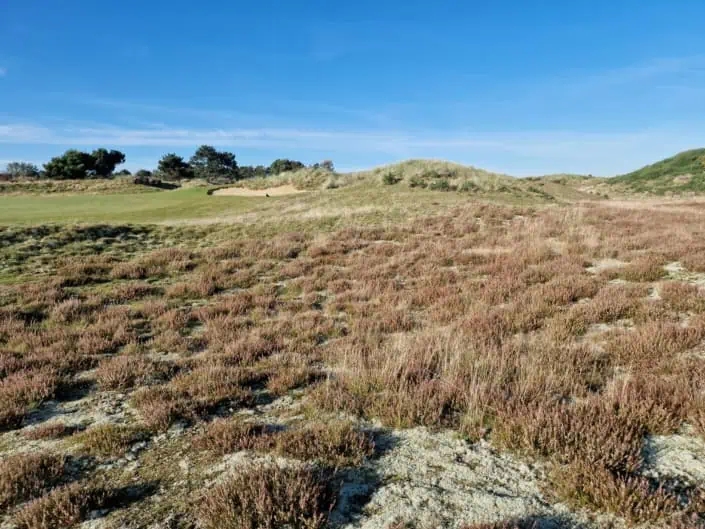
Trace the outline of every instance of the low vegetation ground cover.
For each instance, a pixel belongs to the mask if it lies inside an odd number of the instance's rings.
[[[190,215],[177,212],[181,199],[165,199],[164,210],[136,201],[128,214],[124,196],[100,197],[94,211],[101,224],[36,224],[37,219],[71,218],[63,211],[1,214],[5,222],[15,214],[26,224],[0,227],[0,466],[0,505],[4,522],[20,527],[70,527],[97,515],[105,527],[149,527],[168,518],[172,527],[323,527],[332,520],[346,495],[345,480],[390,449],[376,440],[374,432],[417,427],[453,431],[469,447],[483,445],[542,468],[541,493],[546,506],[558,505],[586,526],[700,527],[705,506],[705,483],[650,472],[646,448],[649,438],[678,434],[705,441],[705,293],[702,288],[705,225],[698,201],[680,202],[678,208],[627,209],[608,202],[560,205],[478,202],[464,195],[380,185],[266,200],[226,199],[230,223],[120,224],[132,214],[143,220],[191,219],[209,214],[204,190],[192,190]],[[476,527],[542,527],[536,513],[487,512],[483,519],[456,519],[451,511],[440,525]],[[404,518],[389,527],[414,527],[417,520]],[[358,516],[367,516],[364,497],[359,497]]]

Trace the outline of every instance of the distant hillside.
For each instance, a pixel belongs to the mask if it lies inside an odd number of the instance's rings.
[[[683,152],[671,157],[640,169],[636,171],[609,179],[609,183],[613,185],[623,185],[632,191],[657,194],[697,192],[705,192],[705,149],[696,149]]]

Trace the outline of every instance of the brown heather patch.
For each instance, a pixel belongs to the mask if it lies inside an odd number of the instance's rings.
[[[33,407],[37,406],[54,395],[62,379],[55,370],[48,368],[35,370],[29,370],[13,373],[0,381],[0,429],[15,428],[20,425],[26,413]]]
[[[215,410],[218,406],[226,404],[232,407],[246,406],[253,402],[253,392],[246,386],[258,380],[257,376],[239,368],[220,365],[207,365],[188,372],[180,373],[167,384],[140,390],[133,396],[132,403],[141,413],[144,421],[149,427],[158,430],[165,430],[177,420],[190,421]]]
[[[199,275],[181,282],[174,283],[166,289],[166,296],[170,298],[203,298],[208,297],[216,293],[219,289],[217,282],[211,278]]]
[[[331,467],[359,466],[365,459],[374,453],[374,444],[371,434],[359,430],[348,422],[336,421],[325,424],[317,424],[300,427],[295,427],[282,431],[266,425],[240,422],[232,420],[216,420],[207,427],[203,435],[196,439],[195,443],[199,448],[213,451],[222,455],[243,450],[250,450],[275,453],[283,457],[298,459],[307,462],[320,462]]]
[[[531,408],[519,410],[508,410],[497,418],[492,436],[494,441],[503,446],[542,457],[552,457],[563,465],[579,460],[588,465],[598,466],[616,473],[635,473],[642,466],[642,440],[647,430],[642,424],[623,416],[596,400],[583,404],[571,406],[555,405],[549,408]]]
[[[239,322],[230,322],[226,319],[222,326],[216,327],[216,323],[222,323],[214,320],[209,325],[204,335],[209,347],[209,353],[217,358],[222,363],[226,363],[230,365],[249,365],[258,360],[275,354],[281,351],[283,347],[283,341],[281,336],[277,334],[275,330],[257,329],[242,333]]]
[[[333,467],[359,466],[365,459],[374,453],[374,443],[370,434],[359,430],[347,422],[331,422],[326,424],[316,424],[306,427],[287,430],[277,435],[275,449],[280,455],[294,458],[309,462],[314,461],[319,461]]]
[[[171,330],[165,330],[155,335],[148,344],[149,348],[157,352],[184,354],[188,354],[198,350],[201,344],[200,340],[194,338],[189,336],[185,336],[177,331]]]
[[[538,521],[530,519],[518,519],[516,520],[512,520],[490,523],[484,523],[467,525],[463,525],[460,529],[540,529],[540,525]]]
[[[150,296],[158,295],[161,291],[159,288],[144,282],[131,282],[119,284],[110,290],[106,297],[110,302],[117,303],[126,303]]]
[[[150,428],[157,431],[165,431],[175,422],[181,420],[191,420],[195,419],[195,415],[194,410],[189,407],[188,403],[184,402],[177,393],[164,386],[155,386],[157,387],[142,389],[136,392],[131,401],[132,405],[139,410],[142,416],[144,423]]]
[[[111,390],[126,390],[134,387],[145,386],[167,380],[175,371],[174,366],[164,362],[157,362],[138,356],[116,356],[102,361],[96,371],[96,379],[100,389]]]
[[[25,438],[29,440],[33,440],[58,439],[66,437],[73,434],[78,428],[74,426],[69,426],[61,422],[49,422],[30,429],[25,429],[22,433]]]
[[[321,379],[323,375],[319,370],[304,365],[299,367],[291,366],[283,366],[268,378],[266,389],[274,396],[282,396],[294,389],[305,387]]]
[[[234,420],[217,419],[208,425],[205,432],[194,440],[194,446],[199,449],[212,451],[220,455],[224,455],[243,450],[267,450],[272,447],[274,430],[267,425],[234,421]]]
[[[142,263],[129,261],[131,262],[118,263],[113,267],[110,273],[110,279],[130,279],[135,280],[149,278],[149,269]]]
[[[632,331],[624,331],[617,334],[606,344],[607,351],[612,353],[620,364],[624,366],[637,368],[658,366],[673,361],[674,356],[698,345],[705,336],[705,327],[684,327],[678,324],[657,322],[648,323]]]
[[[617,276],[627,281],[638,282],[650,282],[657,281],[665,276],[666,272],[663,267],[668,262],[664,257],[650,253],[644,256],[640,256],[628,265],[623,268],[616,270]]]
[[[705,254],[702,250],[695,252],[686,254],[680,259],[681,263],[688,271],[692,272],[701,273],[705,273]]]
[[[668,281],[670,282],[661,283],[658,288],[659,293],[664,302],[673,310],[684,313],[690,312],[697,313],[705,312],[705,294],[701,288],[695,285],[684,283],[677,281]]]
[[[633,476],[618,477],[604,468],[591,466],[581,461],[562,467],[556,467],[551,478],[558,496],[578,508],[594,508],[619,514],[633,523],[641,523],[662,521],[673,513],[679,512],[680,508],[678,498],[643,477]]]
[[[203,491],[202,495],[195,502],[195,514],[199,525],[205,529],[221,529],[225,527],[236,529],[252,529],[284,527],[295,529],[315,529],[325,527],[328,515],[335,502],[335,495],[331,490],[330,480],[324,472],[314,469],[257,465],[239,472],[221,484]]]
[[[34,454],[21,454],[5,457],[0,464],[0,509],[6,509],[13,505],[38,497],[57,483],[64,474],[64,458],[57,455],[41,453]]]
[[[144,431],[136,427],[123,425],[111,424],[106,424],[92,427],[81,433],[74,435],[72,439],[81,444],[83,450],[91,455],[106,456],[111,456],[115,457],[124,455],[132,443],[136,442],[144,437]]]
[[[70,323],[80,319],[96,310],[99,306],[93,303],[89,303],[76,298],[72,298],[61,302],[53,306],[50,313],[51,319],[59,323]]]
[[[14,521],[19,529],[62,529],[72,527],[85,520],[90,511],[103,508],[111,503],[113,494],[104,488],[92,485],[87,482],[78,482],[55,489],[48,494],[27,504],[14,516]]]
[[[107,279],[110,268],[109,264],[93,258],[86,261],[80,260],[73,260],[58,269],[57,272],[61,282],[61,286],[68,287],[84,285],[102,281]]]

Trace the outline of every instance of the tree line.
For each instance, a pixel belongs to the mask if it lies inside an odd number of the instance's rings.
[[[306,167],[302,162],[288,159],[277,159],[268,166],[259,165],[255,166],[238,165],[234,154],[226,151],[219,151],[212,146],[202,145],[195,152],[188,161],[174,153],[165,154],[159,161],[155,171],[143,169],[136,171],[134,176],[138,178],[157,178],[173,181],[201,178],[210,181],[233,181],[247,178],[264,177],[301,169]],[[125,169],[116,172],[117,166],[125,162],[125,154],[119,151],[100,148],[89,153],[71,149],[45,163],[41,171],[35,164],[24,162],[12,162],[7,165],[6,172],[9,178],[41,178],[61,180],[75,179],[108,178],[116,176],[130,176],[131,172]],[[332,161],[328,160],[314,166],[333,171],[334,167]]]

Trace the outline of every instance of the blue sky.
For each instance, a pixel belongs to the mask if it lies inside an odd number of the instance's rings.
[[[409,158],[442,158],[516,175],[574,172],[608,175],[624,172],[684,149],[705,146],[705,3],[701,0],[524,0],[468,1],[361,0],[354,2],[271,0],[210,1],[61,0],[0,0],[0,166],[15,159],[41,163],[68,148],[116,147],[127,153],[127,168],[152,167],[163,153],[173,151],[188,157],[199,144],[210,144],[235,152],[241,164],[268,163],[276,157],[296,158],[309,163],[332,158],[339,169],[358,169]]]

